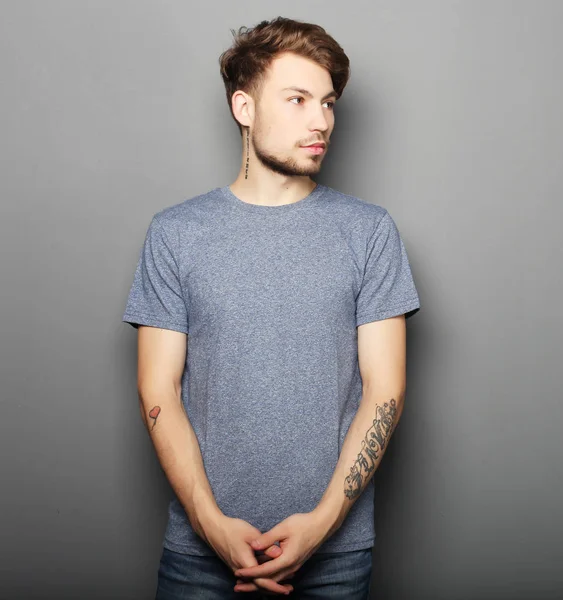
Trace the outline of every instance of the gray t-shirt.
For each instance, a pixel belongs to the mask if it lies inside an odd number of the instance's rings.
[[[264,532],[291,514],[311,511],[318,504],[332,476],[346,435],[362,395],[357,346],[357,325],[403,314],[410,318],[421,307],[403,243],[395,223],[385,208],[319,184],[308,196],[297,202],[274,207],[247,203],[236,197],[227,185],[166,208],[155,214],[150,222],[122,321],[164,328],[188,334],[186,365],[182,379],[182,402],[200,445],[206,473],[219,508],[228,516],[244,519]],[[369,548],[375,543],[373,478],[352,507],[340,529],[316,551],[335,552]],[[195,533],[176,497],[170,502],[164,546],[177,552],[214,556],[214,551]]]

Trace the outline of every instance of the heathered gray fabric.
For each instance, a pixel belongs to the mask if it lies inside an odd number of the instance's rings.
[[[348,429],[359,405],[362,389],[357,352],[357,325],[402,314],[410,317],[421,308],[406,253],[396,225],[385,208],[319,184],[308,196],[298,202],[275,207],[250,204],[237,198],[226,185],[157,212],[149,225],[122,320],[135,326],[150,325],[188,333],[188,350],[182,382],[182,402],[198,439],[210,485],[220,509],[227,515],[244,519],[264,532],[291,514],[310,511],[317,505],[332,476]],[[318,553],[365,549],[375,544],[373,478],[353,506],[341,528],[318,549]],[[195,534],[177,498],[170,502],[164,546],[177,552],[213,556],[213,550]]]

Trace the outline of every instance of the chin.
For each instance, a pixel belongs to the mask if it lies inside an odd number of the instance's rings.
[[[307,166],[315,165],[319,165],[322,163],[324,156],[322,155],[312,155],[303,157],[305,156],[296,157],[295,162],[300,165]]]
[[[307,160],[301,165],[300,166],[305,170],[307,170],[313,173],[316,173],[320,171],[322,165],[322,161],[312,160]]]

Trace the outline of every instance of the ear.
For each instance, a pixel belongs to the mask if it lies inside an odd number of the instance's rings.
[[[252,98],[242,90],[236,90],[232,97],[232,108],[233,114],[239,123],[244,127],[249,127],[252,125],[254,118],[254,102]]]

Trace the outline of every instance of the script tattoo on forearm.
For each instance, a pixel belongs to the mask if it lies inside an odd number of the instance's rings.
[[[150,418],[154,419],[154,422],[152,427],[151,430],[155,427],[157,419],[161,411],[161,409],[159,406],[155,406],[150,410],[148,414]]]
[[[392,433],[394,426],[394,418],[397,411],[395,399],[391,398],[388,402],[383,403],[383,407],[376,405],[376,415],[372,426],[368,430],[362,443],[362,449],[358,455],[356,460],[351,468],[350,473],[345,479],[345,485],[344,492],[347,498],[352,500],[359,496],[362,490],[362,485],[369,477],[375,469],[375,465],[385,448]]]

